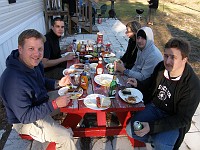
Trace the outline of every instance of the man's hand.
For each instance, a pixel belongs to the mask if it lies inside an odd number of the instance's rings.
[[[70,75],[65,75],[65,76],[61,78],[62,79],[58,81],[59,86],[61,87],[71,84],[71,79]]]
[[[143,129],[142,129],[138,131],[134,131],[137,136],[142,137],[148,133],[149,133],[150,129],[149,124],[148,122],[141,122],[142,126],[143,124]]]
[[[63,96],[61,96],[57,98],[56,99],[55,101],[58,107],[59,108],[64,107],[68,105],[70,101],[70,96],[71,95],[67,94]]]
[[[135,87],[137,87],[137,80],[134,78],[128,78],[127,81],[127,83]]]
[[[125,68],[123,63],[120,59],[119,61],[115,61],[114,64],[114,69],[115,71],[119,71],[119,72],[123,73],[124,69],[125,70],[127,69]]]

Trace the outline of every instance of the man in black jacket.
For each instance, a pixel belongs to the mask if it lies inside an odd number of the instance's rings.
[[[67,61],[73,59],[75,55],[73,53],[69,53],[63,57],[61,57],[61,52],[60,47],[59,40],[64,32],[64,21],[59,17],[57,17],[52,20],[52,27],[50,31],[45,35],[46,39],[46,41],[44,44],[44,57],[42,60],[43,66],[44,64],[45,75],[46,77],[55,79],[59,79],[63,77],[62,71],[66,68]]]
[[[144,96],[145,109],[137,113],[131,119],[127,126],[127,131],[128,135],[138,140],[142,141],[146,143],[152,143],[156,150],[177,150],[181,144],[183,140],[186,133],[189,129],[191,124],[192,118],[198,106],[200,99],[200,82],[198,77],[194,72],[192,68],[187,62],[190,50],[190,46],[188,42],[181,38],[172,38],[166,43],[164,53],[164,62],[160,62],[156,67],[153,73],[150,77],[145,80],[140,82],[135,79],[128,79],[128,83],[141,90]],[[141,121],[144,128],[138,131],[134,131],[133,124],[136,120]]]
[[[147,24],[149,25],[153,25],[154,21],[154,18],[156,14],[156,10],[158,9],[159,1],[160,0],[148,0],[149,6],[149,8],[147,16]]]

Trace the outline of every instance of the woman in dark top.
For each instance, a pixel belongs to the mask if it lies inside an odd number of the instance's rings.
[[[138,50],[136,46],[136,34],[138,30],[139,29],[141,28],[141,24],[136,21],[132,21],[132,22],[127,23],[126,28],[126,33],[127,37],[129,37],[130,38],[128,42],[128,46],[126,51],[124,55],[122,56],[121,61],[123,62],[126,69],[131,69],[133,66],[135,62],[137,56],[137,52]]]

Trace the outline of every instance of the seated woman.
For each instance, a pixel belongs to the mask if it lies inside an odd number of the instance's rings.
[[[137,56],[137,52],[138,50],[136,44],[136,34],[138,30],[139,29],[141,28],[141,24],[140,23],[136,21],[132,21],[132,22],[127,23],[126,28],[126,33],[127,37],[129,37],[128,45],[127,49],[125,53],[122,57],[121,60],[124,64],[124,67],[127,69],[131,69],[133,66],[135,62]]]

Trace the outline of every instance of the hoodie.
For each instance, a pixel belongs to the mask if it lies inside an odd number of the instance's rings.
[[[147,78],[152,74],[154,69],[157,64],[163,60],[163,58],[162,54],[158,48],[154,45],[154,38],[152,29],[148,27],[143,27],[138,30],[139,33],[139,30],[143,30],[145,32],[146,36],[146,44],[144,48],[142,49],[141,50],[138,46],[137,48],[138,48],[137,56],[135,64],[132,69],[126,69],[123,73],[129,77],[135,78],[141,81]]]
[[[13,50],[6,60],[6,68],[3,73],[0,79],[0,96],[2,97],[6,110],[7,114],[8,122],[12,124],[15,123],[21,123],[25,124],[34,122],[45,117],[45,116],[49,114],[53,111],[53,107],[51,103],[52,102],[48,102],[49,97],[48,97],[46,88],[50,89],[54,89],[55,80],[44,78],[43,67],[41,63],[33,69],[28,68],[27,66],[18,59],[19,55],[18,50]]]

